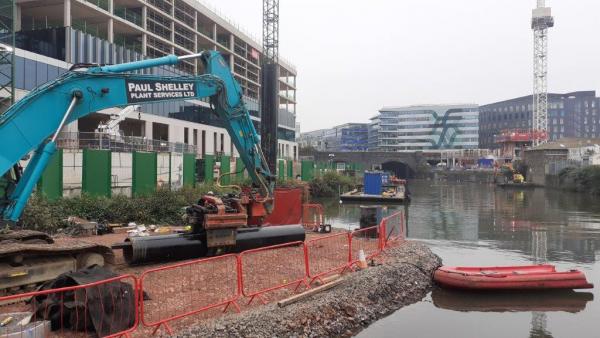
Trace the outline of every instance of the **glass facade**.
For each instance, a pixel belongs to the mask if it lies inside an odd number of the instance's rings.
[[[378,115],[372,118],[369,125],[368,142],[370,151],[407,151],[441,149],[476,149],[478,145],[479,111],[477,105],[448,105],[446,106],[419,106],[392,108],[383,108]]]
[[[30,31],[22,31],[17,33],[17,47],[36,54],[42,55],[68,63],[85,63],[108,64],[120,63],[140,60],[145,57],[136,52],[108,42],[92,35],[68,28],[61,27]],[[223,127],[222,123],[207,107],[203,107],[182,101],[172,101],[141,104],[141,110],[146,113],[190,121],[217,127]],[[47,82],[55,79],[67,71],[67,69],[30,58],[20,56],[16,56],[15,63],[15,88],[28,91]],[[165,76],[190,75],[174,67],[164,66],[145,70],[144,73]],[[280,124],[295,127],[295,114],[283,109],[279,111]],[[249,97],[243,97],[247,107],[252,116],[260,119],[259,105],[256,99]],[[295,141],[295,131],[279,127],[278,132],[279,139],[290,141]],[[71,40],[72,48],[67,48],[66,42]],[[258,132],[260,122],[254,121]]]

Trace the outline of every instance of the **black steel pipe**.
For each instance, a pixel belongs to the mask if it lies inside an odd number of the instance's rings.
[[[122,249],[124,257],[127,263],[133,265],[151,262],[177,260],[196,258],[206,256],[208,251],[205,244],[203,236],[198,234],[174,234],[167,235],[127,238],[125,243],[119,243],[112,245],[113,249]],[[273,245],[305,240],[305,233],[304,228],[300,225],[284,225],[280,226],[275,226],[238,229],[237,233],[236,246],[230,249],[230,251],[239,252],[250,249]]]
[[[201,257],[206,255],[206,248],[202,240],[201,235],[189,234],[175,234],[171,235],[165,235],[127,238],[125,243],[120,244],[113,246],[113,249],[123,249],[123,255],[127,263],[132,265],[137,264],[160,261],[180,260]]]
[[[235,250],[237,252],[267,246],[305,240],[305,231],[302,225],[282,225],[280,226],[273,226],[238,229]]]

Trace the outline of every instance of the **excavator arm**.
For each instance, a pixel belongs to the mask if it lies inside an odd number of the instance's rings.
[[[260,140],[242,99],[242,90],[219,53],[215,51],[206,51],[189,56],[179,56],[171,55],[159,58],[108,66],[96,66],[67,72],[60,77],[35,89],[0,116],[0,173],[9,173],[20,160],[33,151],[33,155],[22,176],[15,185],[4,188],[10,193],[0,206],[4,219],[8,221],[18,221],[28,199],[52,156],[56,151],[56,139],[63,126],[90,114],[107,108],[152,102],[209,98],[214,111],[223,122],[252,180],[259,187],[261,196],[269,201],[272,196],[275,182],[274,176],[270,171],[260,146]],[[141,70],[164,65],[173,65],[185,59],[200,57],[207,73],[195,76],[162,76],[141,74]],[[271,206],[266,204],[266,209],[270,210]]]

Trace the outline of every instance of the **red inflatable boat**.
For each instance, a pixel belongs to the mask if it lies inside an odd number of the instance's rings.
[[[532,265],[530,266],[486,267],[457,267],[441,266],[434,274],[434,280],[442,286],[462,289],[485,290],[497,290],[536,289],[582,289],[593,288],[593,284],[588,282],[583,272],[576,270],[571,270],[563,272],[557,272],[553,265]]]

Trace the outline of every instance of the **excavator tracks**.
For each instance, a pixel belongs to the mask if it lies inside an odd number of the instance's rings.
[[[46,234],[35,231],[23,230],[21,231],[12,231],[6,234],[0,234],[0,297],[32,291],[45,281],[53,279],[63,273],[80,269],[93,265],[114,265],[114,254],[109,247],[86,241],[69,239],[53,239]],[[0,302],[0,305],[5,305],[9,302]]]

